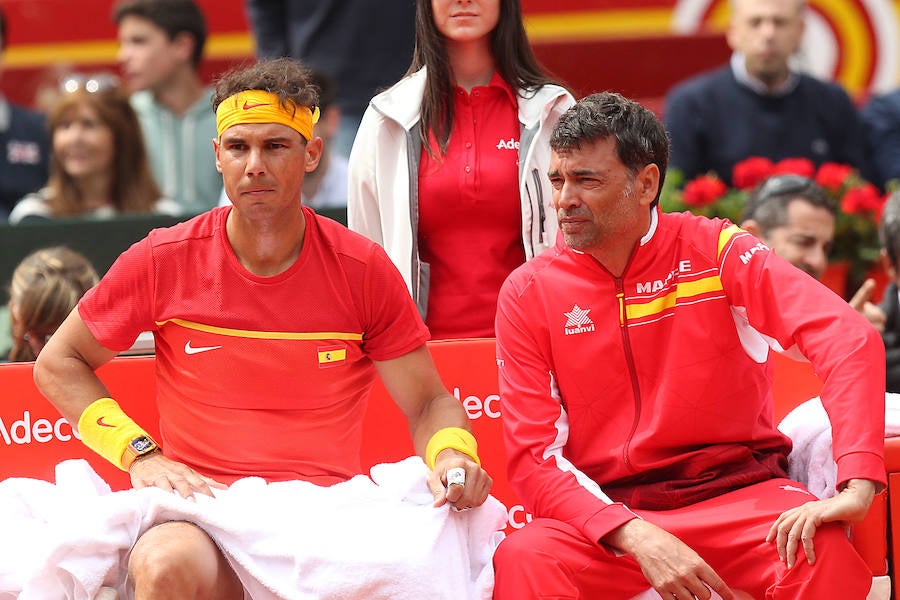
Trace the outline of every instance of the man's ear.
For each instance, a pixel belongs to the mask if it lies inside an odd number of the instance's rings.
[[[760,229],[757,222],[752,219],[747,219],[740,224],[741,228],[758,238],[760,238]]]
[[[642,205],[649,206],[655,199],[659,188],[660,178],[660,174],[658,166],[651,163],[643,167],[637,174],[635,178],[635,189]]]
[[[221,163],[219,158],[219,154],[220,146],[218,138],[212,138],[212,142],[216,159],[215,160],[216,169],[220,173],[222,172]]]
[[[313,171],[317,168],[323,152],[323,141],[321,137],[316,136],[306,144],[305,153],[306,151],[306,157],[305,172],[309,173]]]
[[[171,42],[172,46],[177,49],[179,58],[180,58],[187,63],[192,64],[193,55],[196,44],[196,40],[192,35],[185,31],[182,31],[177,33]]]

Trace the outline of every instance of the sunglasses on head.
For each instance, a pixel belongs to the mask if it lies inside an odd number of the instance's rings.
[[[761,204],[774,197],[791,194],[796,194],[808,190],[814,183],[810,178],[796,174],[783,174],[770,177],[763,182],[755,194],[756,204]]]
[[[113,89],[119,87],[120,82],[117,76],[110,73],[102,73],[86,74],[75,73],[64,76],[60,81],[59,87],[61,92],[68,93],[72,93],[81,90],[91,93],[101,92]]]

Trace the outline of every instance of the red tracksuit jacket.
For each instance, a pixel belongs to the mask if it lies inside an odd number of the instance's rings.
[[[774,424],[769,350],[798,351],[809,360],[825,383],[820,395],[832,421],[839,483],[855,477],[885,482],[883,455],[885,351],[877,331],[841,298],[776,255],[754,237],[726,221],[681,214],[666,214],[654,209],[651,228],[632,255],[622,277],[615,278],[591,256],[569,249],[560,236],[555,247],[517,269],[507,280],[499,296],[496,330],[502,412],[510,483],[531,513],[568,522],[594,541],[634,517],[629,508],[656,510],[683,506],[749,484],[785,475],[790,442]]]

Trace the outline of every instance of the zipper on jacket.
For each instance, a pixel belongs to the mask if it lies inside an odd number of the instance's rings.
[[[537,169],[532,169],[532,177],[534,184],[539,216],[539,243],[544,244],[545,225],[546,215],[543,202],[540,175]]]
[[[639,383],[637,378],[627,325],[627,316],[625,303],[624,284],[621,277],[616,277],[615,281],[617,298],[619,310],[619,322],[625,354],[632,385],[634,398],[634,416],[632,425],[623,448],[623,459],[626,466],[630,471],[635,471],[630,459],[629,451],[631,442],[637,429],[640,417],[642,404]]]

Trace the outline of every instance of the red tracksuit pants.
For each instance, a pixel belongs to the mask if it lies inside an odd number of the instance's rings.
[[[764,542],[770,527],[781,512],[815,499],[801,484],[785,479],[774,479],[734,491],[722,496],[670,511],[633,511],[638,515],[675,535],[698,553],[732,589],[742,590],[758,600],[864,600],[871,586],[872,574],[850,543],[841,523],[829,523],[819,528],[814,539],[816,563],[810,567],[801,548],[793,568],[789,570],[779,559],[775,544]],[[538,518],[507,537],[499,546],[494,557],[495,579],[494,600],[596,600],[627,600],[650,588],[635,559],[628,556],[619,556],[583,536],[580,531],[561,521]]]

